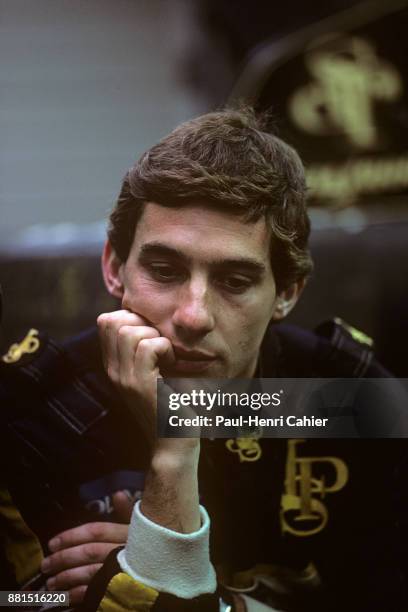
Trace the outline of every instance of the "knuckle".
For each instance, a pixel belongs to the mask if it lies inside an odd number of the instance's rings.
[[[119,327],[117,331],[118,339],[120,341],[130,341],[128,340],[134,341],[138,339],[139,329],[137,326],[133,326],[126,324],[124,324]]]
[[[54,573],[56,564],[56,554],[58,554],[59,553],[55,553],[50,555],[47,557],[47,567],[45,572],[47,575],[51,575]]]
[[[100,553],[99,548],[98,546],[92,543],[93,544],[87,544],[84,548],[84,552],[86,559],[89,563],[93,563],[98,561]]]
[[[107,327],[111,324],[112,320],[112,318],[111,313],[101,313],[97,318],[97,324],[99,328],[103,329]]]
[[[59,565],[68,566],[71,564],[72,556],[72,552],[70,548],[67,549],[62,551],[61,550],[60,555],[58,561]]]
[[[159,337],[161,338],[157,338],[156,343],[157,348],[159,348],[163,350],[168,349],[171,345],[170,341],[167,338],[163,337]]]
[[[50,561],[50,565],[51,571],[63,567],[68,563],[69,557],[66,550],[62,550],[56,553],[54,553],[50,558],[49,556]]]
[[[151,350],[152,343],[151,339],[146,338],[142,338],[138,343],[137,352],[142,353],[140,354],[145,354]]]
[[[99,328],[103,328],[105,326],[106,322],[106,314],[100,314],[97,318],[97,325]]]
[[[97,523],[91,523],[88,525],[88,529],[90,537],[94,540],[98,541],[103,539],[105,535],[105,527],[104,523],[100,523],[96,522]]]
[[[97,563],[99,564],[95,564],[87,566],[86,571],[86,578],[85,576],[86,583],[89,583],[97,572],[102,566],[102,563]]]
[[[69,579],[69,571],[64,571],[57,574],[53,577],[53,585],[55,589],[62,589],[68,584],[67,574]]]
[[[127,325],[122,325],[118,330],[118,336],[121,338],[125,338],[129,336],[129,326]]]
[[[110,363],[108,363],[106,368],[106,372],[108,376],[113,382],[117,382],[118,381],[118,377],[116,367],[114,366]]]

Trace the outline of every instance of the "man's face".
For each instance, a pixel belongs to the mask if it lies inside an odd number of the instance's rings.
[[[171,371],[160,368],[164,376],[227,378],[252,376],[255,370],[260,346],[267,326],[277,306],[276,286],[270,263],[270,236],[264,218],[255,223],[245,223],[238,217],[193,205],[177,209],[167,208],[154,203],[147,203],[137,227],[128,260],[120,266],[118,274],[123,288],[122,306],[144,318],[164,336],[170,340],[175,350],[176,362]]]

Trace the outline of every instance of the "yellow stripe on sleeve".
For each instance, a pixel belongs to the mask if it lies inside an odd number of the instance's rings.
[[[159,592],[152,588],[134,579],[127,574],[121,572],[113,577],[109,582],[106,593],[99,605],[98,612],[121,612],[126,611],[145,612],[149,612],[159,596]]]

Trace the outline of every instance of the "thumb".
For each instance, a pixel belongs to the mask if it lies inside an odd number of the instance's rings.
[[[130,521],[134,504],[134,501],[130,499],[129,495],[126,491],[122,490],[114,493],[112,497],[112,503],[114,511],[115,517],[119,522],[124,523],[130,523]]]

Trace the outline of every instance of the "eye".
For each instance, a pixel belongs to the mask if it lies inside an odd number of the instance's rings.
[[[223,287],[225,289],[231,293],[237,293],[235,294],[243,293],[247,290],[253,285],[253,280],[250,278],[236,275],[232,275],[221,278],[219,282]]]
[[[170,264],[162,262],[151,262],[146,266],[150,275],[156,280],[160,282],[172,282],[178,280],[182,277],[182,272]]]

